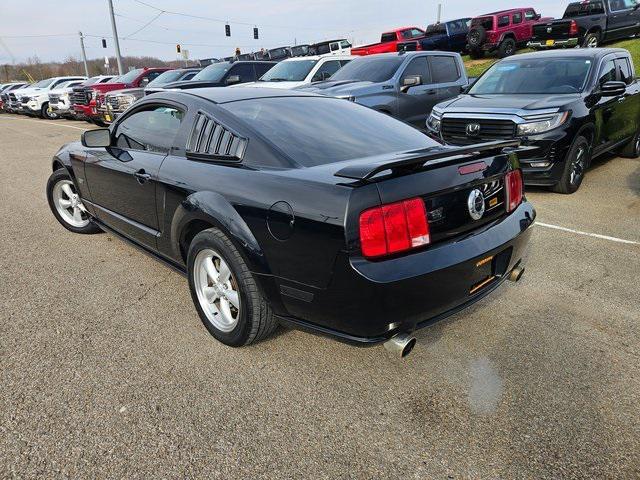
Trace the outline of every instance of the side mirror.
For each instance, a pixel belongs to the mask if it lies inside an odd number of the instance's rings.
[[[105,147],[109,147],[111,143],[111,131],[107,128],[100,128],[83,132],[81,136],[81,142],[83,146],[88,147],[94,148]]]
[[[605,97],[613,97],[623,95],[626,91],[626,83],[619,81],[608,81],[600,86],[600,94]]]
[[[148,77],[144,77],[140,82],[140,87],[146,87],[150,82]]]
[[[238,75],[230,75],[226,80],[226,84],[229,85],[240,83],[240,76]]]
[[[541,18],[541,14],[536,14],[535,17],[536,20],[540,20]]]
[[[418,75],[413,75],[415,76],[410,76],[403,78],[402,82],[401,91],[405,94],[409,89],[410,88],[414,86],[421,85],[422,83],[422,77]]]

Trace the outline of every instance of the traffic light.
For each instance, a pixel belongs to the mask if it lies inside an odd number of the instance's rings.
[[[181,48],[180,44],[177,44],[176,46],[176,50],[177,54],[180,54],[181,52]]]
[[[102,46],[103,48],[107,48],[106,38],[105,40],[103,37],[102,42]]]
[[[230,26],[231,25],[227,24],[225,26],[225,35],[228,37],[232,36],[231,35],[231,31]]]
[[[259,28],[255,27],[253,29],[253,36],[255,40],[259,39],[259,34],[258,29]]]

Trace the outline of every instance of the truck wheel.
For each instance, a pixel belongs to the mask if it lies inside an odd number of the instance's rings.
[[[600,34],[597,32],[593,32],[586,35],[583,41],[583,48],[596,48],[599,46],[600,42]]]
[[[469,55],[471,59],[480,59],[484,57],[484,51],[482,50],[478,50],[472,49],[469,51]]]
[[[97,126],[100,127],[104,128],[109,126],[104,122],[102,120],[98,119],[92,117],[90,121]]]
[[[50,103],[46,102],[42,105],[40,115],[42,118],[51,120],[52,119],[56,119],[59,117],[54,113],[50,113],[48,109],[49,108],[49,104]]]
[[[487,34],[485,29],[480,24],[471,28],[468,34],[467,38],[470,49],[479,49],[486,39]]]
[[[635,159],[640,158],[640,129],[629,142],[623,148],[620,153],[621,157]]]
[[[203,323],[212,336],[228,346],[237,347],[251,344],[268,336],[277,326],[277,322],[273,315],[270,307],[263,297],[246,263],[234,245],[223,232],[215,228],[211,228],[198,233],[193,239],[189,247],[187,263],[189,284],[193,302]]]
[[[571,194],[578,190],[583,180],[586,169],[590,163],[591,147],[587,139],[582,136],[578,136],[575,140],[565,159],[565,163],[562,175],[558,183],[553,187],[553,191],[564,194]]]
[[[516,50],[516,41],[511,38],[507,38],[499,45],[498,52],[498,58],[504,58],[510,56],[514,54]]]

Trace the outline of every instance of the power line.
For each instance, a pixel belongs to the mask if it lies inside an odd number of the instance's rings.
[[[126,39],[127,39],[135,35],[149,26],[156,20],[165,12],[161,11],[159,13],[141,27],[137,30],[130,34],[121,38]]]

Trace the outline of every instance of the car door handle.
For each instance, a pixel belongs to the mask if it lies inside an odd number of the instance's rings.
[[[144,169],[141,169],[133,174],[138,182],[138,183],[143,184],[147,182],[147,181],[151,179],[151,175],[147,173],[146,173]]]

